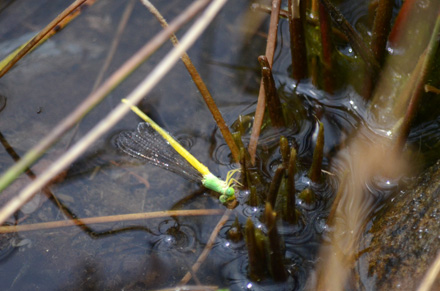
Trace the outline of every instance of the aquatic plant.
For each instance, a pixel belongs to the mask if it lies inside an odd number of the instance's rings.
[[[349,281],[350,272],[360,250],[358,244],[367,223],[376,209],[388,197],[372,197],[372,182],[382,177],[398,180],[404,173],[411,126],[425,124],[427,116],[439,116],[433,106],[419,106],[422,98],[430,98],[438,89],[438,23],[428,21],[438,18],[439,5],[433,1],[426,1],[427,6],[417,6],[414,2],[372,1],[369,13],[354,19],[345,19],[343,1],[273,1],[268,6],[254,4],[248,18],[265,17],[266,12],[271,13],[265,49],[258,46],[262,32],[249,35],[248,43],[255,43],[256,53],[249,56],[253,63],[250,79],[258,81],[244,89],[255,101],[258,93],[258,105],[231,110],[218,101],[227,118],[223,118],[214,102],[223,90],[209,90],[202,80],[208,74],[203,69],[199,74],[185,52],[195,40],[194,36],[183,37],[180,43],[159,65],[129,96],[135,104],[143,97],[181,55],[187,69],[207,104],[227,146],[216,144],[213,155],[224,165],[239,163],[241,189],[236,193],[237,203],[227,210],[211,196],[188,195],[180,201],[171,201],[175,208],[195,207],[207,209],[200,212],[171,211],[155,212],[150,215],[134,215],[141,204],[142,212],[170,206],[170,195],[173,188],[163,195],[160,191],[174,182],[185,184],[177,178],[169,178],[164,182],[143,176],[142,172],[109,161],[98,154],[104,165],[94,166],[90,180],[104,168],[119,171],[117,175],[112,172],[99,181],[115,180],[111,193],[127,203],[128,216],[109,216],[93,205],[99,197],[109,197],[97,187],[84,186],[89,192],[83,198],[102,218],[78,219],[94,212],[75,208],[72,194],[63,194],[63,179],[71,179],[75,170],[84,168],[80,162],[70,165],[129,110],[127,106],[118,105],[112,116],[104,119],[64,156],[56,160],[39,175],[28,174],[35,182],[23,189],[1,210],[0,220],[5,221],[41,188],[57,202],[64,215],[73,219],[60,223],[38,224],[40,217],[57,219],[42,209],[26,220],[30,226],[20,225],[23,214],[18,214],[20,224],[0,228],[2,232],[38,230],[76,225],[84,228],[87,238],[73,242],[83,246],[87,240],[129,233],[142,233],[142,240],[148,247],[139,243],[134,234],[125,242],[132,255],[127,261],[121,258],[124,274],[135,273],[135,265],[145,274],[143,279],[132,278],[133,284],[119,287],[159,288],[176,284],[187,285],[190,280],[201,286],[218,285],[232,288],[300,289],[306,286],[342,289]],[[178,39],[173,33],[192,16],[206,7],[209,1],[196,1],[169,26],[150,2],[142,1],[159,20],[164,30],[98,87],[94,87],[87,100],[26,155],[15,164],[0,180],[2,190],[36,160],[70,128],[137,69],[169,37],[177,45]],[[158,223],[103,230],[92,229],[95,224],[128,221],[169,216]],[[223,6],[224,1],[213,1],[189,33],[200,33],[205,21]],[[164,279],[148,264],[131,264],[140,258],[153,262],[163,260],[171,263],[161,265],[173,279]],[[58,18],[30,43],[36,43],[58,24]],[[260,29],[249,22],[235,28]],[[74,9],[85,3],[92,4],[96,1],[74,1]],[[186,221],[188,215],[205,216],[200,220]],[[316,281],[307,280],[309,272],[316,272]],[[127,15],[133,12],[133,1],[127,4]],[[249,57],[248,47],[243,47],[243,58]],[[4,67],[11,69],[18,59],[14,60]],[[236,120],[229,128],[225,120]],[[417,38],[419,45],[413,45],[411,38]],[[420,21],[425,12],[432,16]],[[212,141],[220,142],[214,131]],[[55,191],[48,191],[50,183],[59,183],[51,186]],[[204,122],[198,121],[196,126],[204,127]],[[103,186],[112,182],[95,182]],[[220,220],[215,221],[218,214],[224,214]],[[26,50],[20,56],[32,49],[25,44]],[[206,228],[213,232],[207,238]],[[12,69],[3,79],[14,74]],[[190,134],[197,136],[198,127]],[[1,143],[6,146],[7,135]],[[149,187],[156,187],[152,195]],[[327,248],[319,249],[322,242]],[[319,258],[320,264],[311,263]],[[225,69],[226,64],[217,62]]]

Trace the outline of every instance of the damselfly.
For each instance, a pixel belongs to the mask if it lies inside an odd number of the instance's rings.
[[[235,198],[234,182],[238,183],[232,176],[239,170],[233,170],[229,171],[225,182],[211,173],[207,167],[201,163],[182,146],[168,133],[159,126],[137,107],[131,105],[131,109],[139,116],[146,121],[139,124],[136,131],[125,131],[119,134],[115,141],[117,147],[122,151],[129,155],[183,176],[188,179],[200,182],[207,188],[215,191],[221,194],[219,200],[223,203],[234,200]],[[121,101],[128,103],[125,99]]]

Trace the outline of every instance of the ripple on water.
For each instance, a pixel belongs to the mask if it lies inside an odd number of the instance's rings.
[[[226,281],[228,286],[229,290],[234,291],[239,290],[260,291],[275,290],[286,291],[295,290],[297,287],[295,280],[291,275],[285,282],[275,282],[272,280],[263,280],[259,282],[255,282],[251,280],[247,277],[248,263],[246,256],[241,256],[225,265],[222,270],[222,274]]]
[[[192,227],[187,225],[178,225],[172,222],[168,221],[163,221],[159,226],[159,234],[156,241],[154,243],[153,247],[160,251],[164,251],[175,250],[179,252],[193,252],[196,247],[196,233]]]

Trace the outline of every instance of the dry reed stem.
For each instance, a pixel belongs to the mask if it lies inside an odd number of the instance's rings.
[[[58,221],[30,224],[0,226],[0,233],[22,232],[29,231],[41,230],[85,225],[127,221],[143,220],[166,217],[187,216],[211,216],[224,214],[225,210],[221,209],[199,209],[195,210],[174,210],[160,211],[141,213],[135,213],[119,215],[106,216],[77,219]]]
[[[76,9],[88,0],[76,0],[54,19],[42,30],[34,37],[22,48],[20,50],[0,71],[0,78],[5,74],[24,56],[44,39],[47,34],[50,33],[53,28],[57,25],[65,18]]]
[[[266,100],[264,87],[262,79],[260,83],[260,88],[259,92],[257,105],[254,118],[254,123],[253,125],[249,143],[248,148],[252,164],[255,165],[256,151],[264,115]],[[281,2],[281,0],[272,0],[272,6],[271,13],[270,24],[267,43],[265,55],[267,58],[271,68],[272,68],[273,59],[276,45],[277,36],[277,32]]]
[[[144,62],[148,57],[164,43],[168,40],[169,36],[200,11],[208,2],[209,0],[197,1],[176,18],[167,28],[160,32],[127,61],[100,86],[97,90],[93,92],[70,114],[55,127],[51,130],[49,134],[45,137],[35,146],[28,151],[22,159],[7,170],[0,179],[0,192],[4,189],[27,168],[33,163],[69,129],[82,118],[119,84]]]
[[[220,9],[225,4],[226,0],[214,0],[192,26],[182,39],[181,44],[168,53],[165,57],[141,83],[126,97],[128,103],[121,103],[103,119],[79,141],[74,145],[62,156],[57,160],[42,174],[34,181],[26,187],[15,197],[8,202],[0,211],[0,224],[16,211],[41,188],[56,175],[67,167],[85,151],[99,138],[110,129],[130,111],[130,106],[139,102],[162,78],[172,67],[178,60],[183,52],[187,50],[196,40],[212,20]],[[205,1],[197,1],[192,4],[191,7],[198,4],[203,5]]]
[[[179,285],[184,285],[188,283],[192,276],[191,273],[196,273],[208,255],[214,244],[217,236],[219,232],[224,225],[228,220],[233,210],[227,209],[215,227],[209,238],[207,243],[204,249],[192,267],[191,269],[192,270],[187,272],[180,282]]]
[[[239,154],[239,150],[226,123],[213,98],[206,85],[198,72],[196,68],[193,64],[188,54],[186,52],[182,55],[181,59],[198,89],[203,98],[215,121],[222,134],[224,139],[230,150],[235,162],[238,163],[240,159]],[[157,19],[164,28],[168,26],[167,22],[153,4],[152,4],[147,0],[140,0],[150,11]],[[170,38],[174,46],[178,45],[179,42],[175,34],[172,34]]]

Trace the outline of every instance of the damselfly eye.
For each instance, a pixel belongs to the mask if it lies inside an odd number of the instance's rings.
[[[225,194],[228,198],[229,200],[229,198],[233,198],[235,193],[235,190],[231,187],[229,187],[225,192]]]

